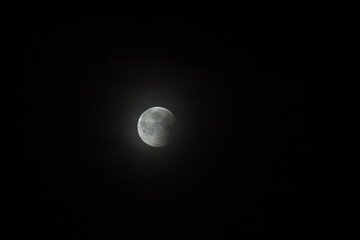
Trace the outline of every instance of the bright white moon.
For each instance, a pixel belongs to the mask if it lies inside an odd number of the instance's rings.
[[[165,108],[161,107],[153,107],[146,110],[140,117],[138,121],[137,127],[138,133],[141,139],[147,144],[153,147],[163,147],[168,143],[171,131],[171,127],[172,127],[175,121],[175,117],[172,112]]]

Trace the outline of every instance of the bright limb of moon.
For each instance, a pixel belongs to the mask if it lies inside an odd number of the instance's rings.
[[[146,110],[140,117],[138,121],[137,127],[138,133],[141,139],[147,144],[153,147],[163,147],[168,143],[171,132],[171,128],[175,121],[175,117],[172,112],[165,108],[161,107],[153,107]]]

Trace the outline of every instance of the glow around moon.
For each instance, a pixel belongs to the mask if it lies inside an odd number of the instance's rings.
[[[171,132],[171,128],[175,121],[175,117],[172,112],[165,108],[161,107],[153,107],[146,110],[140,117],[138,121],[137,127],[138,133],[141,139],[147,144],[153,147],[163,147],[168,143]]]

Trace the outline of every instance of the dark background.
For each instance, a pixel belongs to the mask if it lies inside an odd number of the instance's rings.
[[[265,26],[254,28],[246,23],[229,22],[175,23],[84,22],[76,21],[69,23],[53,21],[29,26],[31,42],[30,80],[27,85],[31,96],[28,100],[31,122],[30,135],[31,160],[34,164],[33,177],[35,181],[29,194],[32,229],[45,239],[135,239],[139,237],[177,239],[233,239],[237,237],[280,236],[297,236],[300,224],[299,214],[298,183],[302,181],[297,170],[303,158],[303,86],[299,76],[302,69],[298,38],[288,30],[293,26]],[[137,134],[136,125],[140,114],[151,106],[163,106],[175,114],[177,121],[174,140],[165,148],[153,148],[143,143]]]

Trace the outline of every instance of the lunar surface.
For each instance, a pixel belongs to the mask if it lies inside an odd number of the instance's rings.
[[[146,110],[140,117],[138,121],[137,129],[140,137],[145,143],[153,147],[163,147],[168,143],[171,132],[171,129],[175,121],[175,117],[172,112],[165,108],[161,107],[153,107]]]

